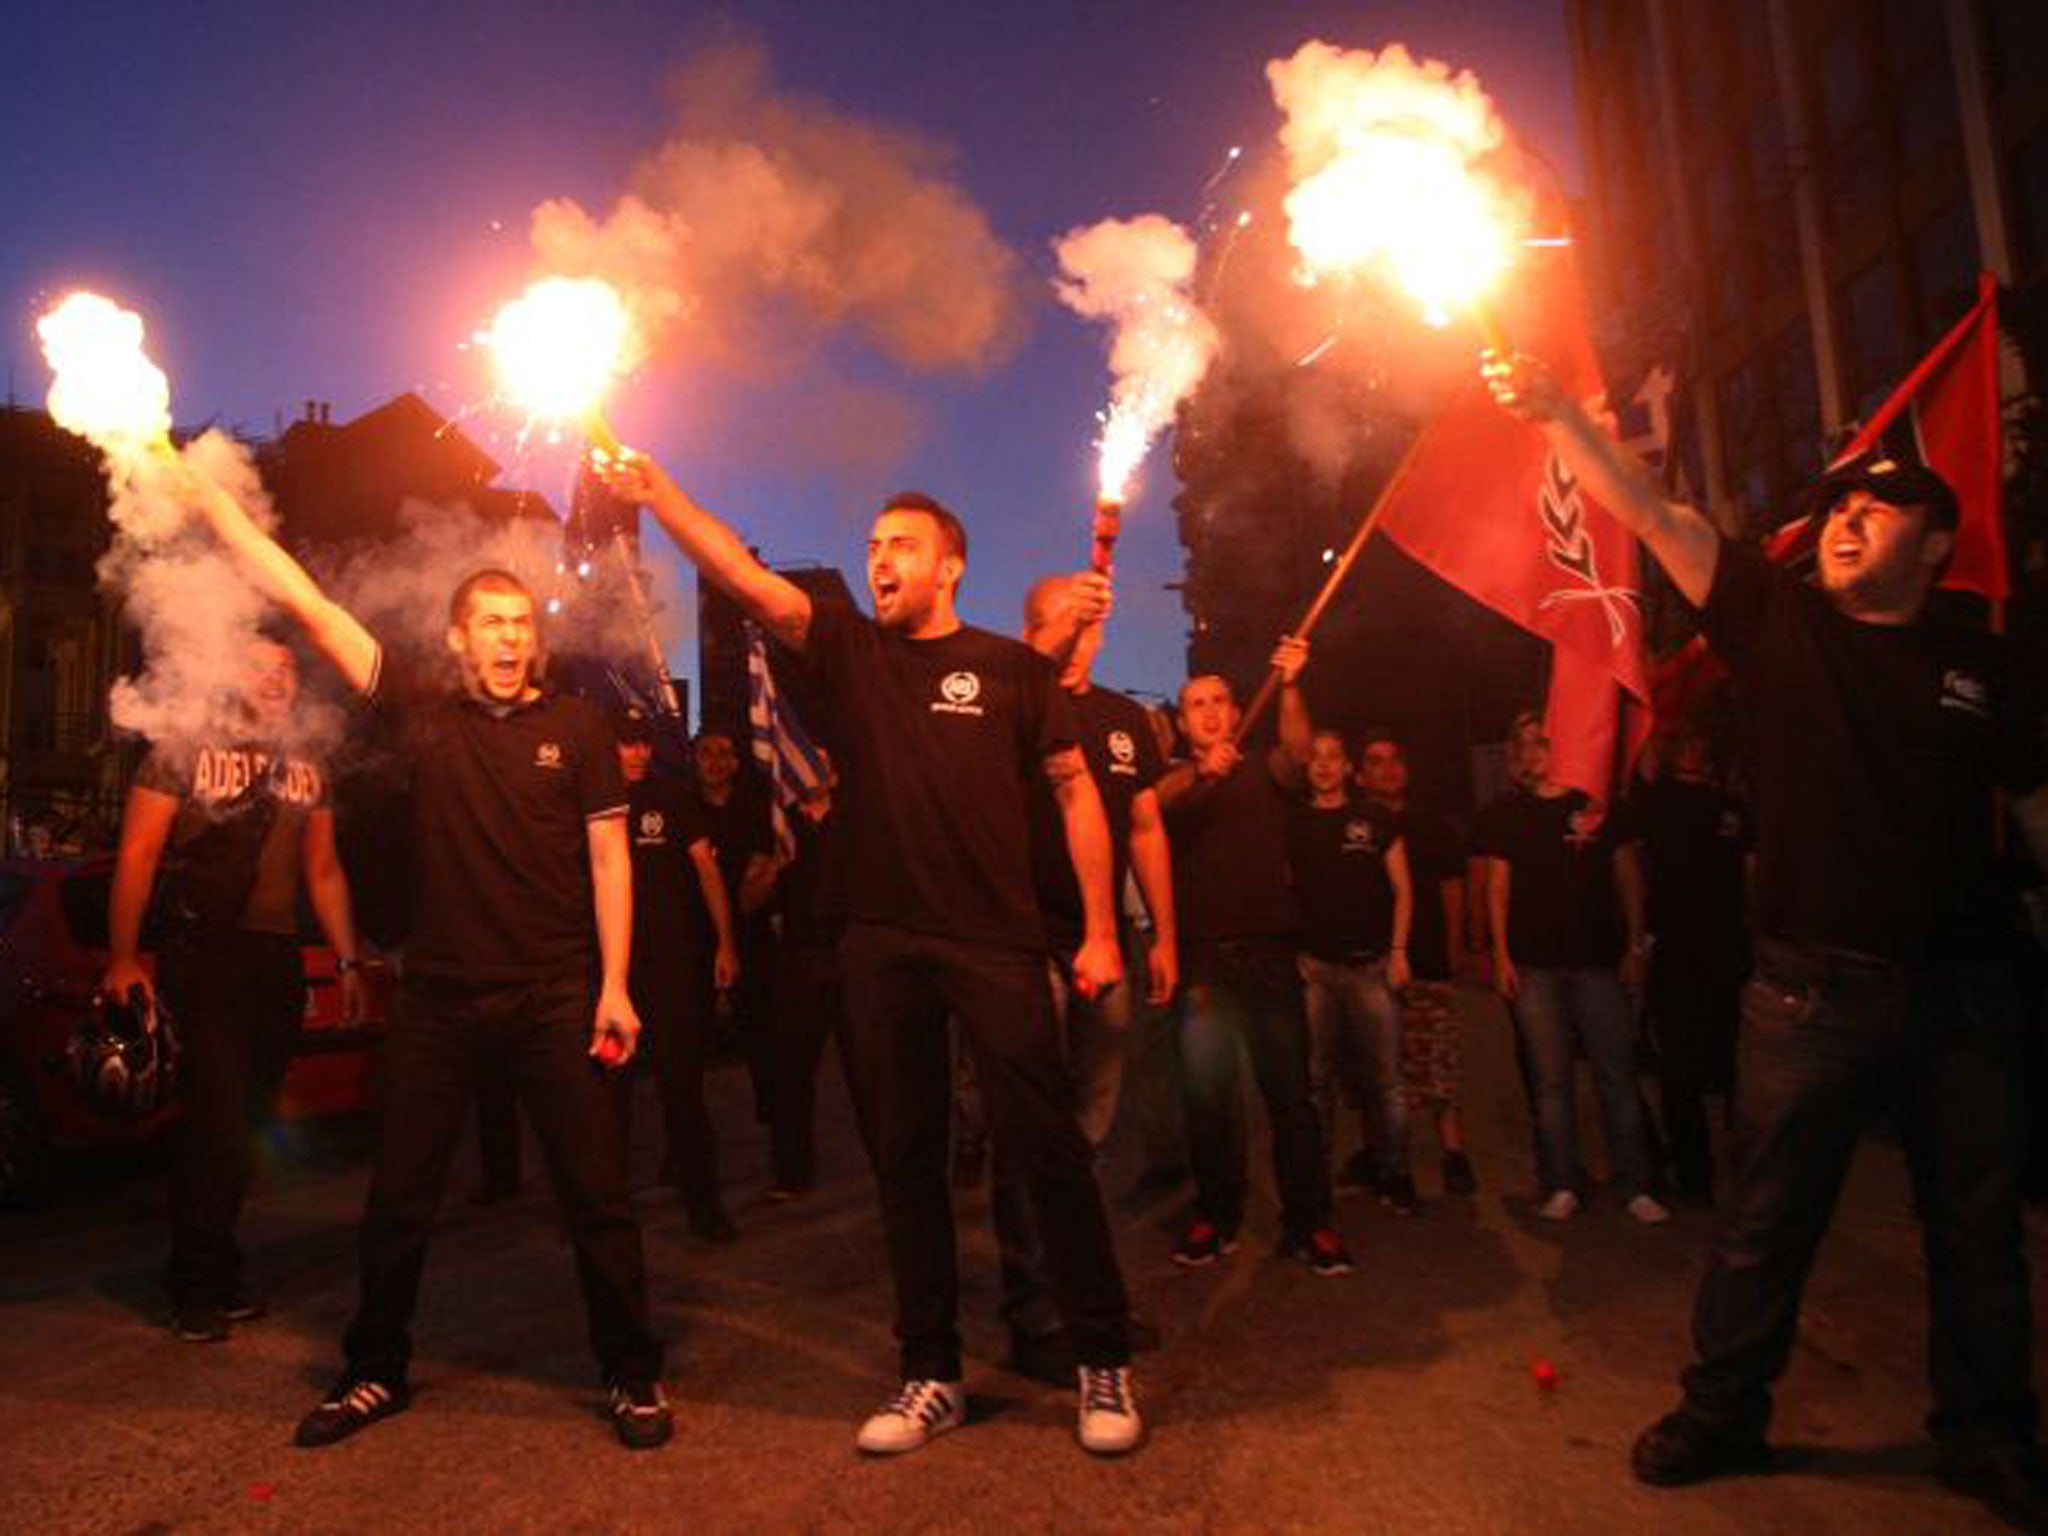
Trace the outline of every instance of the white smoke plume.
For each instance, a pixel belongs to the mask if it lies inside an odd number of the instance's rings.
[[[533,214],[532,236],[539,267],[550,273],[603,276],[626,295],[639,328],[662,360],[733,370],[744,378],[787,365],[791,353],[838,333],[850,333],[909,370],[979,372],[1006,354],[1018,331],[1017,261],[972,198],[950,178],[947,154],[923,140],[772,89],[765,52],[755,45],[727,45],[703,54],[678,82],[679,120],[673,136],[634,168],[628,193],[600,218],[567,198],[541,204]]]
[[[1176,408],[1202,381],[1219,342],[1216,328],[1191,295],[1199,254],[1193,239],[1174,222],[1153,213],[1128,221],[1112,219],[1071,231],[1054,245],[1063,276],[1054,286],[1062,302],[1085,318],[1107,321],[1113,328],[1109,359],[1113,382],[1101,440],[1101,492],[1107,499],[1122,501],[1129,480],[1151,442],[1172,420]]]

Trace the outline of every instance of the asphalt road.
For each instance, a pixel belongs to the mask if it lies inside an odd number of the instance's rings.
[[[1120,1132],[1105,1176],[1131,1291],[1166,1343],[1139,1363],[1150,1441],[1124,1462],[1094,1462],[1072,1440],[1072,1395],[1004,1373],[984,1197],[960,1198],[972,1423],[910,1458],[870,1463],[853,1452],[851,1430],[893,1385],[887,1285],[872,1198],[834,1067],[826,1071],[821,1188],[791,1206],[766,1202],[766,1151],[736,1067],[713,1077],[738,1244],[714,1250],[692,1240],[673,1200],[651,1185],[638,1195],[679,1433],[664,1451],[631,1456],[612,1442],[584,1343],[572,1268],[544,1192],[488,1209],[462,1204],[475,1164],[466,1150],[426,1277],[412,1411],[325,1451],[294,1450],[290,1427],[330,1380],[354,1292],[353,1229],[365,1181],[361,1127],[278,1146],[245,1220],[245,1249],[273,1311],[224,1345],[183,1345],[166,1332],[156,1288],[164,1181],[150,1159],[88,1166],[56,1208],[0,1217],[0,1531],[767,1531],[1962,1532],[2001,1528],[1932,1483],[1922,1432],[1922,1269],[1898,1157],[1880,1142],[1863,1151],[1807,1301],[1801,1343],[1779,1400],[1783,1470],[1670,1493],[1639,1488],[1625,1470],[1633,1434],[1670,1404],[1710,1216],[1689,1211],[1664,1230],[1640,1229],[1600,1199],[1567,1228],[1533,1218],[1526,1121],[1496,1004],[1471,996],[1469,1119],[1483,1191],[1473,1200],[1442,1197],[1428,1132],[1418,1135],[1422,1214],[1406,1220],[1352,1191],[1337,1211],[1362,1265],[1352,1277],[1323,1280],[1271,1255],[1271,1198],[1254,1205],[1244,1247],[1217,1270],[1183,1274],[1166,1257],[1185,1193],[1134,1201],[1135,1137]],[[651,1178],[653,1105],[643,1098],[636,1172]],[[2029,1236],[2042,1311],[2043,1229]]]

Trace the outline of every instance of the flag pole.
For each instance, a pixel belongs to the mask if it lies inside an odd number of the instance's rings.
[[[1323,585],[1288,637],[1307,641],[1389,505],[1410,474],[1427,427],[1419,430],[1334,564]],[[1280,679],[1278,671],[1270,669],[1257,693],[1242,714],[1233,739],[1241,741],[1249,734],[1277,693]]]

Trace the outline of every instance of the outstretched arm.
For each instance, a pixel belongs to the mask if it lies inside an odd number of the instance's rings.
[[[1703,607],[1712,584],[1721,540],[1713,526],[1696,508],[1666,499],[1645,465],[1600,428],[1542,364],[1521,354],[1506,360],[1489,351],[1483,373],[1497,401],[1514,414],[1540,427],[1572,474],[1584,484],[1591,495],[1645,545],[1688,601]]]
[[[1298,781],[1309,758],[1313,737],[1313,723],[1298,679],[1306,665],[1309,652],[1307,640],[1286,635],[1278,642],[1270,666],[1281,677],[1277,719],[1278,742],[1270,761],[1275,779],[1290,786]]]
[[[316,647],[335,665],[353,690],[366,693],[376,681],[378,643],[352,614],[325,594],[302,566],[254,522],[231,494],[207,477],[192,475],[185,480],[190,500],[228,551],[240,572],[268,599],[293,617]]]
[[[801,650],[806,643],[812,615],[811,599],[802,589],[763,565],[732,529],[689,497],[661,467],[644,454],[624,450],[620,455],[593,454],[592,464],[613,494],[647,507],[685,556],[717,586],[790,648]]]

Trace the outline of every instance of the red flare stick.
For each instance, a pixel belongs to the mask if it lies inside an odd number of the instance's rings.
[[[1120,501],[1104,498],[1097,503],[1094,519],[1091,567],[1096,573],[1107,575],[1111,568],[1115,546],[1119,536],[1122,505]]]

